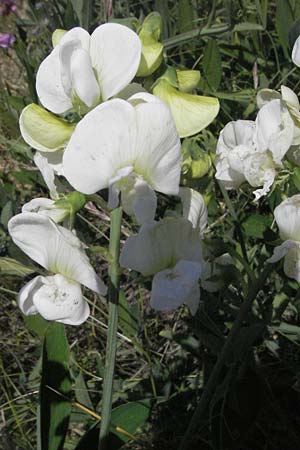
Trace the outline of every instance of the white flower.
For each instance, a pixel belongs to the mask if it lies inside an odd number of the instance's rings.
[[[30,212],[35,213],[42,214],[51,219],[57,223],[62,222],[70,213],[69,211],[63,208],[57,207],[56,208],[55,201],[47,198],[39,198],[41,197],[33,199],[22,206],[22,213]]]
[[[202,259],[201,242],[199,238],[199,231],[193,228],[191,222],[182,218],[180,219],[165,219],[159,222],[153,222],[143,225],[137,235],[128,238],[122,250],[120,258],[120,266],[135,270],[146,276],[154,275],[150,302],[153,308],[159,310],[168,310],[176,308],[185,303],[194,315],[199,305],[200,293],[198,282],[202,269]]]
[[[292,144],[294,135],[294,123],[287,107],[283,101],[279,99],[274,99],[263,106],[258,113],[256,120],[256,124],[255,145],[258,151],[261,152],[268,150],[272,153],[274,162],[279,165],[283,162],[281,161]]]
[[[86,115],[77,125],[63,155],[63,168],[65,177],[76,190],[86,194],[91,194],[105,188],[109,188],[109,208],[115,208],[118,204],[118,194],[121,193],[122,202],[125,212],[135,215],[140,224],[154,217],[156,205],[156,198],[154,190],[167,194],[174,195],[178,194],[181,163],[180,141],[169,108],[160,100],[149,94],[140,93],[133,96],[127,101],[119,99],[113,99],[98,106]]]
[[[274,213],[275,219],[279,229],[280,236],[284,241],[281,245],[275,248],[273,255],[268,261],[270,264],[278,261],[284,257],[284,271],[287,276],[294,279],[300,283],[300,221],[299,223],[300,215],[300,195],[298,194],[284,200],[280,205],[275,208]]]
[[[221,132],[218,140],[216,154],[216,178],[223,182],[226,189],[237,188],[246,180],[241,159],[245,156],[255,151],[253,140],[254,139],[255,125],[254,121],[239,120],[237,121],[233,121],[228,123]]]
[[[46,320],[54,320],[67,324],[78,325],[85,321],[89,315],[89,306],[83,298],[80,283],[100,294],[105,295],[106,291],[105,285],[96,274],[89,261],[83,249],[83,245],[72,232],[56,224],[46,216],[34,213],[23,213],[13,217],[8,224],[8,230],[15,244],[25,253],[36,262],[49,271],[55,274],[54,276],[37,276],[23,287],[18,296],[18,303],[25,316],[40,313]]]
[[[61,36],[59,42],[50,54],[41,64],[37,72],[36,85],[38,96],[43,106],[54,113],[60,114],[65,112],[77,105],[89,108],[93,107],[101,101],[105,101],[115,95],[131,82],[137,71],[141,56],[141,42],[137,34],[127,27],[114,23],[108,23],[99,26],[91,35],[83,29],[78,27],[72,29]]]
[[[198,230],[201,237],[207,225],[208,214],[206,205],[202,195],[198,192],[193,189],[185,187],[181,187],[179,190],[179,195],[181,199],[183,207],[183,217],[191,222],[194,228]]]

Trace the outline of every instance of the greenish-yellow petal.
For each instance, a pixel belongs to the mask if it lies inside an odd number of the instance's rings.
[[[64,147],[69,140],[75,128],[75,124],[71,124],[49,112],[43,108],[35,104],[30,104],[22,111],[19,122],[21,134],[26,143],[37,150],[47,152],[54,152]]]
[[[139,32],[139,36],[142,43],[142,52],[141,59],[138,71],[136,76],[147,76],[153,73],[160,65],[163,59],[163,46],[159,39],[161,34],[162,28],[162,19],[159,13],[153,12],[148,15],[145,19]]]
[[[166,80],[160,79],[153,89],[153,94],[165,101],[169,106],[171,110],[176,126],[178,133],[180,137],[186,137],[191,136],[199,132],[208,126],[212,122],[219,112],[219,103],[218,99],[211,97],[194,95],[181,92],[172,86],[166,81]]]
[[[53,32],[52,37],[52,43],[53,47],[56,47],[59,43],[62,37],[67,31],[68,30],[61,29],[57,29]]]
[[[179,90],[183,92],[189,92],[196,88],[200,80],[201,76],[200,71],[196,70],[186,70],[182,71],[180,70],[176,70]]]

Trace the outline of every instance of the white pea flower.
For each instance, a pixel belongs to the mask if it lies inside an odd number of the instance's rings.
[[[136,94],[127,101],[115,99],[103,103],[92,110],[78,123],[67,146],[63,156],[63,170],[66,178],[75,189],[85,194],[91,194],[105,188],[109,189],[108,207],[112,209],[118,206],[120,192],[122,204],[126,213],[135,215],[139,225],[154,217],[156,206],[156,197],[154,190],[167,194],[178,195],[181,163],[180,141],[169,109],[165,103],[149,94]]]
[[[14,243],[28,256],[43,267],[54,274],[50,276],[37,276],[23,287],[19,293],[18,298],[19,307],[25,315],[31,315],[39,313],[47,320],[53,320],[72,325],[78,325],[84,322],[89,315],[89,307],[82,295],[81,284],[100,294],[106,295],[106,288],[101,279],[97,276],[88,259],[83,249],[83,244],[72,232],[56,224],[46,216],[34,213],[23,213],[15,216],[8,222],[8,229]]]
[[[255,122],[246,120],[237,120],[228,123],[221,132],[218,140],[216,152],[216,178],[223,182],[226,189],[238,188],[246,179],[243,170],[243,166],[241,160],[246,155],[255,151],[253,140],[254,138],[255,126]]]
[[[83,28],[77,27],[61,35],[56,46],[41,64],[37,72],[36,87],[38,96],[43,106],[56,114],[61,114],[77,106],[90,109],[102,101],[106,101],[127,86],[134,77],[139,66],[141,55],[141,42],[137,34],[125,26],[114,23],[108,23],[98,26],[91,35]]]
[[[179,190],[179,195],[181,199],[183,207],[183,217],[188,220],[192,223],[193,227],[199,231],[201,237],[207,225],[208,214],[206,205],[202,195],[198,192],[193,189],[185,187],[181,187]]]
[[[151,294],[151,306],[157,310],[169,310],[177,308],[184,303],[190,308],[191,313],[195,314],[199,305],[200,293],[198,282],[201,275],[203,262],[202,258],[201,243],[199,236],[199,231],[193,228],[191,222],[182,218],[174,219],[165,219],[159,222],[153,221],[142,226],[138,234],[127,239],[121,253],[120,266],[135,270],[146,276],[154,275]]]
[[[39,197],[34,199],[23,205],[22,209],[22,213],[26,213],[30,212],[35,213],[42,214],[50,218],[56,223],[62,222],[69,214],[69,211],[63,208],[56,207],[55,201],[47,198],[43,198]]]
[[[285,241],[279,246],[274,249],[274,254],[267,262],[274,263],[284,257],[284,271],[287,276],[294,279],[300,283],[300,193],[284,200],[280,205],[275,208],[274,213],[275,219],[279,229],[281,239]]]
[[[274,162],[281,166],[283,158],[293,143],[294,131],[294,122],[285,103],[279,99],[274,99],[263,106],[258,113],[256,120],[255,146],[260,153],[268,150],[272,153]]]

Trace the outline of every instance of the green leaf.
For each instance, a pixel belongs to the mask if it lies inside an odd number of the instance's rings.
[[[137,335],[139,330],[139,322],[138,313],[139,311],[137,305],[130,306],[125,296],[124,291],[120,291],[119,300],[118,310],[119,318],[119,324],[124,334],[128,337],[133,337]]]
[[[42,376],[40,388],[40,422],[41,450],[63,450],[71,411],[71,402],[62,397],[48,388],[50,387],[67,397],[71,394],[71,381],[69,371],[69,352],[68,345],[63,324],[53,322],[48,327],[45,334],[43,346]]]
[[[234,26],[233,31],[236,32],[241,32],[258,31],[264,31],[264,27],[262,25],[255,23],[248,22],[244,22]]]
[[[265,237],[263,235],[265,231],[269,228],[272,222],[272,218],[267,216],[263,216],[258,214],[253,214],[249,216],[248,216],[244,222],[242,223],[242,227],[246,235],[252,237],[261,238]]]
[[[79,373],[75,380],[75,391],[76,399],[77,401],[91,410],[95,409],[94,408],[92,403],[90,397],[84,378],[81,372],[79,372]]]
[[[293,23],[293,17],[289,1],[287,0],[276,0],[276,30],[278,34],[279,41],[284,52],[286,58],[290,59],[289,44],[289,30]]]
[[[151,411],[151,407],[150,400],[146,399],[138,402],[134,402],[125,404],[113,409],[111,418],[114,425],[122,428],[133,435],[137,430],[139,428],[143,426],[147,420],[149,416]],[[127,442],[130,438],[116,430],[112,430],[115,435],[119,437],[123,442]]]
[[[10,200],[9,200],[2,209],[0,218],[0,222],[6,229],[7,227],[8,222],[13,215],[14,215],[13,206],[13,202]]]
[[[29,330],[40,337],[43,337],[50,323],[41,316],[38,314],[34,315],[27,316],[23,316],[24,321],[29,329]]]
[[[0,271],[1,275],[10,275],[20,277],[24,277],[33,273],[37,270],[33,267],[26,266],[14,259],[9,257],[0,257]]]
[[[178,25],[180,33],[183,33],[192,30],[195,26],[195,11],[193,6],[191,0],[179,0],[178,5]]]
[[[222,67],[221,58],[218,45],[215,39],[209,39],[207,45],[205,49],[203,61],[203,73],[207,83],[212,90],[215,91],[217,90],[220,84],[222,76]]]

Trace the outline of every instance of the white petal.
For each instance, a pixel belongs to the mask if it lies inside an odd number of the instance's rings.
[[[296,66],[300,67],[300,35],[296,40],[293,47],[292,54],[292,60]]]
[[[99,99],[100,95],[100,90],[95,76],[93,70],[89,53],[85,49],[80,48],[75,50],[72,55],[70,65],[70,69],[72,82],[72,86],[80,100],[84,103],[89,107],[91,107],[95,105]]]
[[[196,289],[201,272],[201,264],[194,262],[182,260],[177,263],[173,269],[166,269],[157,273],[153,278],[150,304],[154,309],[163,311],[175,309],[184,303],[189,302],[192,304],[193,313],[195,311],[194,302],[197,291]]]
[[[62,36],[60,41],[59,44],[62,45],[66,43],[67,42],[76,40],[80,42],[80,48],[81,46],[84,50],[89,51],[90,47],[90,38],[91,38],[88,32],[84,29],[80,27],[74,27]]]
[[[59,197],[58,192],[57,179],[56,181],[55,175],[58,171],[58,174],[62,168],[61,160],[62,160],[63,151],[59,151],[52,153],[48,153],[42,152],[44,153],[37,152],[34,156],[34,161],[36,165],[40,171],[45,182],[49,190],[52,199],[56,199]],[[54,158],[54,163],[49,163],[49,159],[52,162]]]
[[[207,226],[207,222],[208,214],[206,205],[202,195],[198,192],[190,188],[181,187],[179,191],[179,195],[182,201],[183,207],[183,217],[188,220],[192,223],[194,228],[199,229],[200,234],[202,234]]]
[[[274,213],[275,219],[280,231],[280,236],[283,240],[287,240],[300,241],[300,193],[285,200],[281,203],[275,208]]]
[[[59,208],[55,206],[55,201],[47,198],[36,198],[23,205],[22,212],[32,212],[42,214],[51,219],[57,223],[61,222],[69,215],[69,211],[63,208]]]
[[[224,184],[225,189],[236,189],[245,181],[245,177],[242,173],[234,171],[230,166],[228,157],[223,155],[216,155],[215,164],[216,168],[216,172],[215,177],[219,180]]]
[[[80,285],[79,283],[68,280],[61,275],[54,275],[56,276],[41,277],[43,282],[41,286],[32,293],[32,301],[37,311],[47,320],[54,320],[65,324],[74,325],[79,325],[87,319],[90,313],[89,306],[83,298]]]
[[[283,266],[285,274],[289,277],[294,279],[298,282],[300,282],[300,249],[299,245],[289,250],[284,259],[284,266]]]
[[[257,93],[256,102],[257,100],[257,105],[259,109],[263,107],[265,105],[272,100],[277,99],[281,99],[281,97],[280,93],[274,90],[268,89],[262,89]]]
[[[73,54],[76,50],[81,49],[81,42],[77,39],[73,40],[68,40],[64,43],[59,45],[59,52],[60,72],[61,80],[64,90],[66,94],[71,100],[73,86],[72,85],[71,62]]]
[[[121,252],[120,261],[121,266],[141,272],[145,276],[152,275],[160,271],[173,266],[181,259],[202,263],[201,241],[197,230],[193,229],[192,224],[188,221],[184,219],[165,219],[161,221],[143,225],[137,235],[128,238]]]
[[[274,161],[279,164],[291,145],[293,140],[294,130],[294,124],[286,105],[280,100],[272,100],[260,109],[256,119],[256,137],[257,151],[262,152],[269,149],[273,154]]]
[[[165,103],[161,101],[152,101],[154,102],[140,103],[135,106],[136,113],[137,127],[137,139],[136,143],[137,155],[134,166],[135,172],[141,175],[146,182],[154,189],[160,192],[171,195],[177,195],[179,190],[179,184],[181,165],[181,151],[180,140],[177,133],[175,124],[173,120],[169,109]]]
[[[278,261],[284,257],[290,250],[296,248],[294,247],[299,247],[299,243],[295,241],[289,240],[284,241],[281,245],[274,248],[274,251],[272,257],[271,257],[266,261],[269,263],[274,263]]]
[[[285,101],[288,106],[289,107],[297,112],[299,112],[299,107],[300,107],[298,98],[294,91],[286,86],[283,85],[281,86],[282,100]]]
[[[255,122],[246,120],[239,120],[237,121],[233,121],[228,123],[221,132],[217,145],[216,154],[222,154],[228,152],[232,150],[236,147],[242,145],[249,147],[253,147],[253,143],[255,130]]]
[[[102,99],[106,100],[116,94],[129,84],[136,74],[139,64],[141,56],[141,42],[137,34],[125,26],[114,23],[108,23],[99,26],[91,35],[90,52],[93,66],[97,73]]]
[[[39,99],[43,106],[53,112],[59,114],[63,113],[72,108],[72,104],[71,99],[65,91],[61,78],[61,67],[59,53],[60,55],[60,46],[59,44],[41,64],[39,67],[36,78],[36,88]]]
[[[95,291],[105,295],[106,289],[104,284],[96,274],[83,250],[83,245],[75,235],[70,231],[56,224],[48,218],[42,215],[34,213],[23,213],[13,217],[9,222],[8,226],[9,232],[15,244],[25,253],[31,258],[49,271],[60,274],[71,280],[78,282]]]
[[[40,276],[37,276],[26,284],[20,291],[18,295],[18,304],[21,310],[26,316],[31,315],[37,314],[38,312],[33,302],[33,296],[34,292],[40,288],[42,284],[42,281],[44,277]]]
[[[65,177],[75,189],[86,194],[91,194],[109,186],[109,182],[116,174],[120,168],[132,166],[135,159],[135,146],[136,120],[134,108],[126,101],[119,99],[113,99],[98,106],[90,112],[78,123],[66,148],[63,158],[63,164]]]

